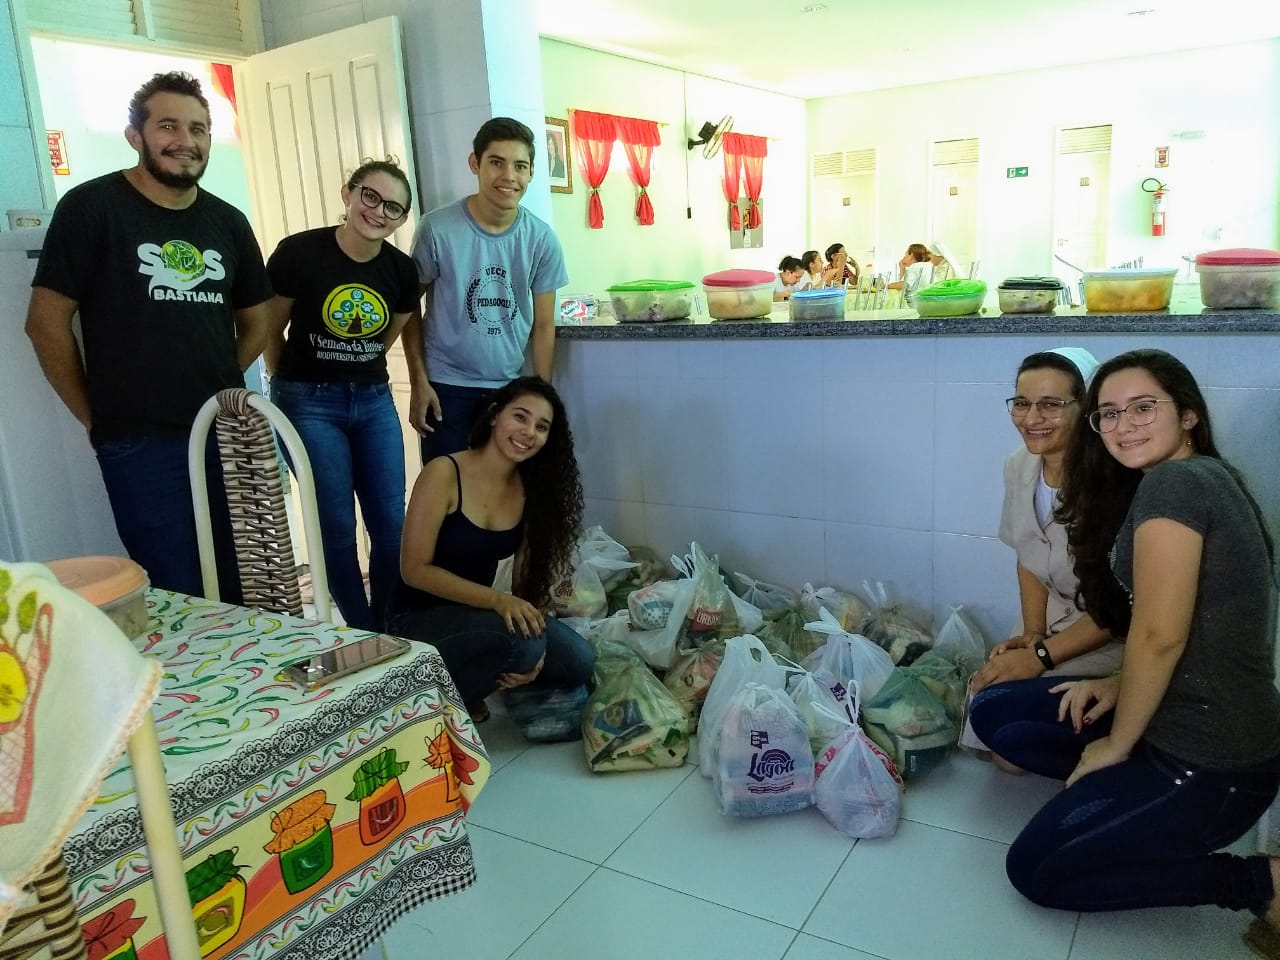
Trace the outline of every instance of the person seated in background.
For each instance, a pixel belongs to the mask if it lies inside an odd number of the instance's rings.
[[[1122,669],[1112,676],[1072,681],[1059,677],[991,685],[975,697],[970,711],[975,732],[991,745],[1011,731],[1007,760],[1065,784],[1026,825],[1007,851],[1006,872],[1013,886],[1034,904],[1073,912],[1210,904],[1255,914],[1244,941],[1258,956],[1280,960],[1280,858],[1219,853],[1247,832],[1268,809],[1280,785],[1280,693],[1274,683],[1274,547],[1262,512],[1242,477],[1217,451],[1204,394],[1184,364],[1164,351],[1143,348],[1111,358],[1096,371],[1066,452],[1066,471],[1057,515],[1066,527],[1084,606],[1097,624],[1125,637]]]
[[[784,301],[788,299],[796,285],[804,275],[805,271],[802,261],[793,256],[784,256],[778,266],[778,274],[775,280],[773,296],[773,301]]]
[[[819,288],[824,286],[823,277],[824,266],[822,256],[818,250],[808,250],[800,258],[801,264],[805,272],[795,286],[796,290]]]
[[[493,692],[524,686],[570,690],[589,681],[595,656],[589,642],[548,613],[553,585],[567,572],[583,512],[583,494],[570,431],[561,399],[552,386],[536,376],[518,378],[493,393],[473,426],[468,450],[431,459],[423,468],[412,490],[401,543],[400,580],[393,602],[391,633],[437,647],[474,721],[481,722],[489,716],[484,699]],[[511,593],[492,586],[501,560],[514,555]]]
[[[1064,457],[1071,432],[1081,415],[1080,404],[1098,362],[1088,351],[1078,347],[1062,347],[1026,356],[1017,370],[1014,395],[1006,401],[1011,421],[1023,441],[1007,458],[1004,468],[1004,498],[998,537],[1015,551],[1021,618],[1013,636],[996,646],[969,683],[974,694],[994,684],[1052,676],[1107,676],[1119,668],[1124,647],[1077,605],[1078,583],[1067,544],[1067,531],[1054,515],[1066,468]],[[996,763],[1009,770],[995,746],[982,744],[967,723],[959,745],[984,753],[994,749]]]
[[[956,267],[954,258],[941,241],[935,239],[928,246],[929,260],[932,266],[931,283],[935,283],[944,280],[959,277],[960,275]]]
[[[859,267],[856,261],[849,258],[844,245],[839,243],[835,243],[826,248],[825,255],[828,262],[823,274],[824,286],[850,286],[856,288],[859,280]]]
[[[888,284],[888,288],[901,290],[904,303],[908,306],[914,306],[916,292],[931,282],[932,270],[928,248],[923,243],[914,243],[909,245],[905,254],[899,262],[899,279]]]

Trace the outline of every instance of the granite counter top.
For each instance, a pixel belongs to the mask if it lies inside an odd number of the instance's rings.
[[[812,337],[907,336],[1058,333],[1169,332],[1280,333],[1280,310],[1211,310],[1203,307],[1194,287],[1189,291],[1176,290],[1169,310],[1131,313],[1092,313],[1081,307],[1059,307],[1053,314],[1001,314],[997,311],[954,318],[920,318],[913,309],[850,312],[842,320],[790,321],[787,304],[780,304],[769,317],[749,320],[714,320],[705,316],[654,323],[618,323],[612,319],[590,324],[557,326],[557,336],[564,339],[599,340],[702,339],[755,339]]]

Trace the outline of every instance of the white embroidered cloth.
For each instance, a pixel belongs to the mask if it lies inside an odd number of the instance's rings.
[[[0,561],[0,934],[22,896],[22,890],[58,852],[80,816],[92,805],[102,781],[117,761],[157,693],[162,673],[161,664],[142,655],[104,613],[60,584],[47,568],[38,564],[11,564]]]

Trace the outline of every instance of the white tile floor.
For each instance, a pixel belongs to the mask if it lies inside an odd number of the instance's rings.
[[[423,907],[399,921],[383,940],[383,956],[391,960],[443,957],[478,960],[651,960],[656,957],[739,960],[1181,960],[1242,960],[1251,956],[1239,939],[1249,917],[1210,907],[1083,915],[1040,909],[1023,900],[1006,882],[1002,865],[1007,844],[1058,784],[1033,776],[1012,777],[962,753],[908,788],[900,831],[889,840],[851,842],[829,826],[816,809],[776,818],[741,820],[720,815],[709,783],[691,763],[677,770],[594,775],[587,771],[580,743],[529,746],[498,709],[481,730],[494,767],[491,779],[468,816],[479,880],[465,893]]]

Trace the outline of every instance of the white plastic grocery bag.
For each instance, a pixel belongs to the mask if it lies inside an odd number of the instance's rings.
[[[801,666],[817,675],[832,677],[846,689],[856,682],[865,699],[871,700],[887,680],[894,669],[893,661],[887,652],[864,636],[846,631],[834,615],[825,608],[820,608],[818,620],[804,625],[807,631],[826,635],[827,642],[803,660]],[[832,688],[832,693],[838,701],[842,699],[842,691]]]
[[[788,682],[787,691],[806,725],[809,741],[815,756],[829,743],[843,732],[852,721],[841,701],[837,699],[830,686],[808,670],[802,670],[791,675]]]
[[[748,683],[757,683],[781,691],[785,690],[785,676],[782,667],[778,665],[762,642],[756,636],[748,634],[726,640],[724,656],[707,693],[698,724],[698,751],[700,770],[704,777],[710,778],[714,775],[716,742],[722,722],[731,700]]]
[[[824,609],[831,611],[843,629],[849,632],[856,632],[868,611],[868,606],[861,598],[854,594],[832,586],[816,588],[806,581],[800,593],[800,605],[810,621],[818,619],[820,611]]]
[[[815,803],[826,819],[844,835],[853,838],[872,838],[892,836],[896,832],[901,814],[903,782],[892,760],[871,742],[858,725],[849,725],[845,731],[821,751],[816,762]]]
[[[954,606],[938,632],[934,645],[933,651],[955,664],[958,671],[965,681],[985,662],[987,646],[981,631],[961,605]]]
[[[748,681],[729,702],[718,736],[714,777],[714,787],[722,812],[729,815],[748,817],[785,814],[813,804],[814,763],[805,725],[789,697],[779,689]]]
[[[755,606],[766,616],[775,611],[780,612],[794,605],[797,601],[796,592],[787,587],[755,579],[743,573],[735,571],[734,575],[743,587],[741,599]]]
[[[552,598],[555,611],[562,616],[594,618],[603,615],[607,609],[607,590],[629,569],[636,568],[638,564],[630,560],[626,547],[614,540],[598,524],[584,532],[575,547],[572,561],[573,573],[553,587]]]

